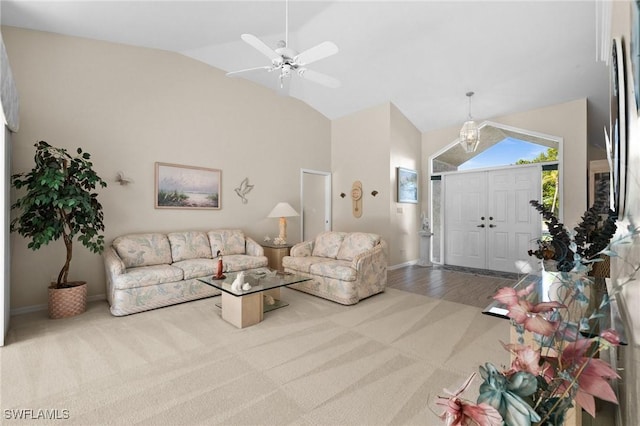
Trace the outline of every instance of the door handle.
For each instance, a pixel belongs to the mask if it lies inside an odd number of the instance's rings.
[[[483,216],[479,219],[484,220],[485,220],[485,217]]]
[[[485,226],[484,224],[479,224],[481,225],[477,225],[477,227],[482,228],[486,227]]]
[[[489,220],[493,220],[493,217],[491,216],[490,215]]]
[[[490,228],[494,228],[498,226],[497,225],[491,224],[489,226]]]

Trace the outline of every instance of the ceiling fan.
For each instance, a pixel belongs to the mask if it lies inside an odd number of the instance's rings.
[[[285,84],[293,73],[305,79],[325,86],[331,88],[336,88],[340,86],[340,81],[332,77],[322,73],[308,69],[306,65],[333,55],[338,52],[338,48],[333,42],[327,41],[321,43],[300,53],[289,47],[288,42],[288,0],[285,3],[285,40],[280,40],[275,49],[270,48],[261,40],[257,37],[251,34],[242,34],[241,39],[267,57],[271,60],[271,65],[263,66],[228,72],[226,76],[235,76],[242,73],[259,70],[265,70],[269,72],[279,71],[279,75],[280,89],[284,89]]]

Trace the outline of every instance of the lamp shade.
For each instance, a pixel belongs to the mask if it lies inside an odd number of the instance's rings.
[[[289,217],[298,216],[300,215],[294,210],[292,206],[286,202],[279,202],[273,209],[268,216],[270,218]]]

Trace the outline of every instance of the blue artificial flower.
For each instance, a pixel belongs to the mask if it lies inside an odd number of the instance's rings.
[[[522,399],[534,393],[537,388],[537,380],[535,376],[526,372],[519,372],[513,375],[511,380],[500,373],[492,363],[485,363],[484,367],[480,366],[480,373],[484,381],[479,390],[478,403],[486,403],[496,408],[502,417],[506,426],[531,426],[532,422],[539,422],[541,418],[530,405]]]

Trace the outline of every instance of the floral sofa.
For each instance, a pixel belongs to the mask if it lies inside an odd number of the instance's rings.
[[[376,234],[356,232],[341,232],[329,231],[320,234],[312,241],[307,241],[296,244],[291,248],[290,256],[285,256],[282,261],[285,272],[295,273],[312,278],[312,280],[290,286],[295,289],[346,305],[352,305],[357,303],[362,299],[384,291],[387,281],[387,244]]]
[[[268,262],[262,247],[240,230],[213,230],[208,232],[194,231],[163,233],[130,234],[115,238],[110,246],[106,248],[104,255],[107,283],[107,296],[111,313],[116,316],[126,315],[196,299],[218,295],[220,291],[197,280],[197,278],[214,275],[217,267],[216,255],[219,249],[223,255],[224,272],[249,271],[266,267]]]

